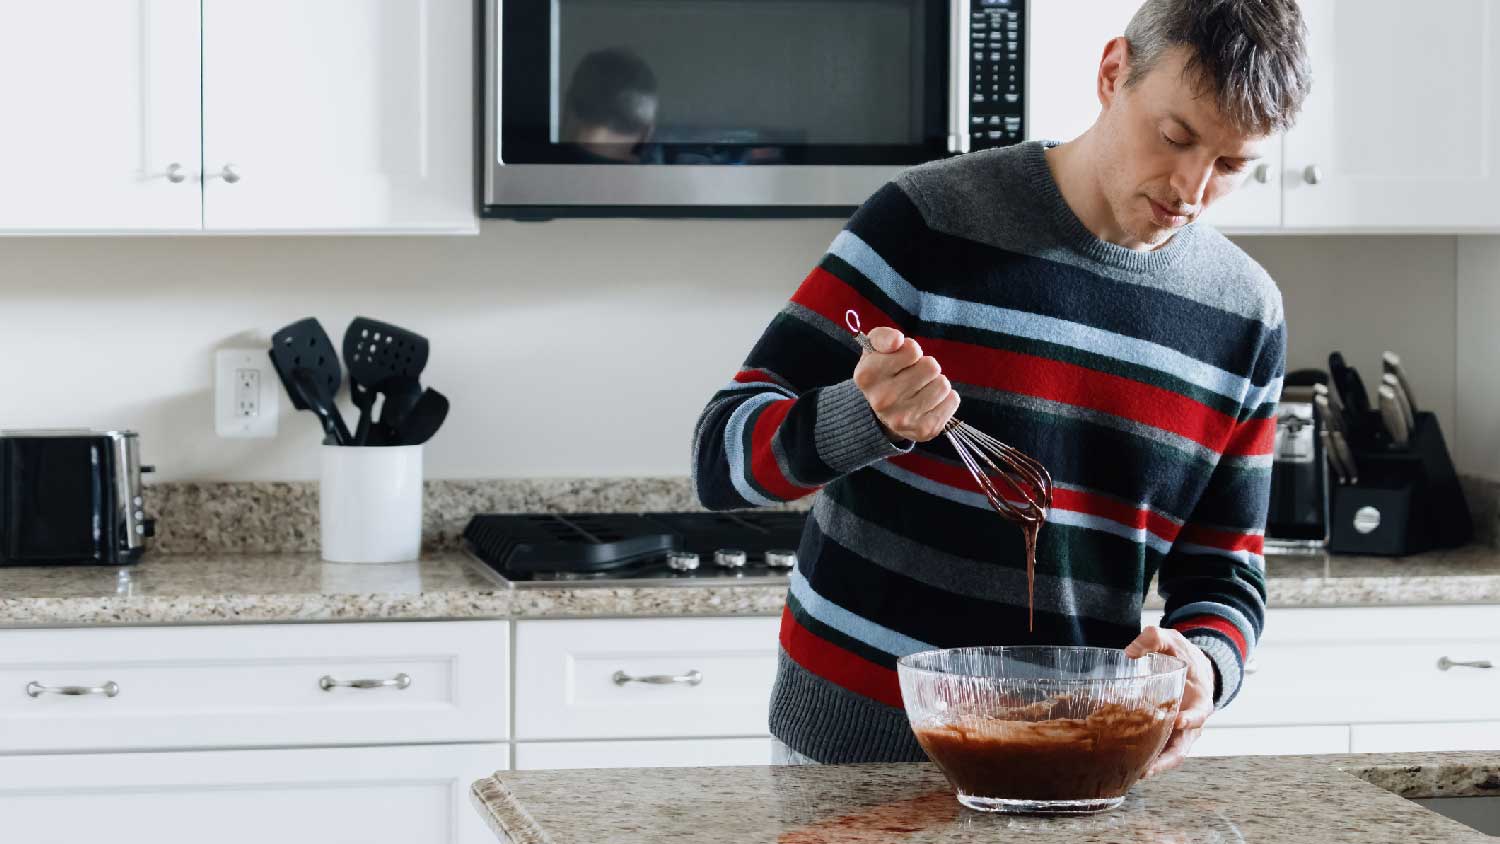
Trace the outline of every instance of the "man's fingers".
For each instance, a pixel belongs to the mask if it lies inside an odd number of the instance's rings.
[[[1145,776],[1150,777],[1174,769],[1184,762],[1191,747],[1202,731],[1195,729],[1174,731],[1163,750],[1153,762]]]
[[[1125,648],[1125,655],[1130,658],[1138,658],[1147,653],[1158,652],[1164,652],[1164,636],[1160,627],[1147,627]]]
[[[911,401],[916,413],[919,417],[931,411],[944,401],[951,390],[951,385],[946,377],[940,375],[930,381],[912,396]]]
[[[901,331],[888,327],[882,326],[872,329],[867,335],[876,351],[885,354],[893,353],[902,347],[906,339]]]

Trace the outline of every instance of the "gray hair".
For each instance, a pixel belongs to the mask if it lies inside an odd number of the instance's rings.
[[[1296,0],[1146,0],[1124,31],[1129,50],[1130,70],[1125,85],[1135,85],[1153,68],[1167,50],[1184,45],[1191,51],[1184,72],[1196,72],[1201,89],[1213,95],[1221,112],[1240,130],[1263,136],[1291,128],[1312,85],[1307,51],[1307,30]]]

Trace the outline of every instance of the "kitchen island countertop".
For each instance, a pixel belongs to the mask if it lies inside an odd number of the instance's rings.
[[[586,770],[499,773],[475,783],[471,792],[476,809],[504,843],[517,844],[678,844],[731,841],[740,844],[859,844],[1022,841],[1032,844],[1101,844],[1105,842],[1291,844],[1451,842],[1479,844],[1496,840],[1403,798],[1500,796],[1500,753],[1192,758],[1179,770],[1137,784],[1119,809],[1095,815],[1050,818],[982,814],[959,807],[938,770],[930,765],[888,765]]]

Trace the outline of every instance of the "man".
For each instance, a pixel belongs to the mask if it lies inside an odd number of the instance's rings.
[[[990,644],[1075,644],[1174,654],[1190,665],[1177,727],[1151,773],[1179,765],[1208,716],[1235,696],[1264,619],[1263,547],[1275,413],[1284,368],[1285,333],[1280,294],[1262,269],[1220,234],[1193,221],[1242,182],[1261,148],[1292,122],[1310,86],[1303,26],[1295,0],[1147,0],[1121,37],[1108,42],[1096,76],[1101,113],[1089,131],[1067,144],[1028,143],[914,167],[870,197],[762,337],[731,385],[715,395],[698,421],[694,477],[704,505],[726,509],[794,499],[818,490],[789,592],[770,724],[792,756],[826,763],[923,759],[901,710],[894,665],[898,656],[927,648]],[[1023,450],[1050,468],[1057,489],[1036,557],[1035,630],[1029,630],[1021,531],[989,509],[939,433],[961,404],[963,420]],[[1142,600],[1154,575],[1167,604],[1162,628],[1139,629]],[[856,310],[877,351],[861,356],[843,319]]]

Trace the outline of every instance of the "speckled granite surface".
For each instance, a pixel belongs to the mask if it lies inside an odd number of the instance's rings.
[[[133,568],[55,567],[0,568],[0,626],[98,626],[107,625],[466,618],[505,618],[510,612],[511,587],[459,552],[429,554],[418,562],[370,565],[322,562],[315,554],[255,554],[151,555]]]
[[[1378,780],[1383,769],[1437,771],[1424,780],[1434,787],[1408,796],[1457,796],[1455,791],[1436,788],[1439,782],[1474,784],[1465,793],[1486,794],[1483,784],[1500,770],[1500,754],[1412,754],[1358,757],[1235,757],[1190,759],[1180,770],[1138,784],[1120,809],[1097,815],[1067,818],[997,816],[960,808],[937,769],[929,765],[827,766],[547,771],[498,773],[473,785],[474,805],[501,840],[521,844],[613,844],[711,842],[799,844],[855,844],[1023,841],[1032,844],[1097,844],[1121,842],[1243,842],[1253,844],[1457,842],[1463,844],[1495,841],[1475,830],[1431,812],[1344,769],[1357,769]]]
[[[318,491],[316,482],[174,482],[149,485],[147,508],[158,518],[157,533],[150,548],[162,554],[220,552],[292,553],[318,550]],[[664,478],[444,480],[426,482],[424,506],[424,546],[431,550],[459,548],[462,530],[475,513],[701,511],[688,477]],[[804,509],[811,502],[801,502],[782,509]]]

